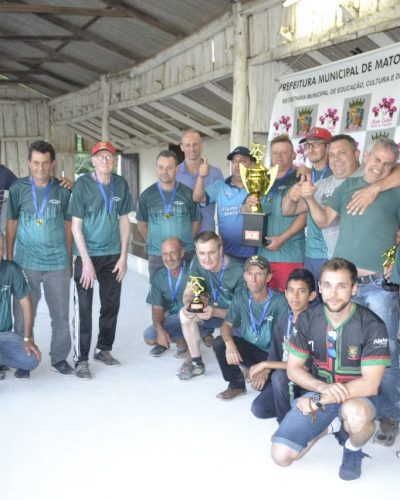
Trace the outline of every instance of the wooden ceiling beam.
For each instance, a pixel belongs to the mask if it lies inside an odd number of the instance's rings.
[[[119,7],[130,12],[133,17],[146,24],[156,28],[161,31],[169,34],[175,37],[181,38],[187,35],[187,33],[172,26],[162,22],[157,18],[150,15],[139,9],[128,4],[121,0],[99,0],[103,3],[111,7]]]
[[[228,92],[219,86],[214,83],[210,82],[204,85],[205,88],[222,99],[231,104],[232,104],[233,98],[232,94]]]
[[[106,9],[73,7],[31,4],[25,4],[10,2],[5,3],[0,3],[0,12],[4,13],[29,14],[49,14],[67,16],[104,17],[134,17],[133,13],[127,9]]]
[[[71,35],[66,36],[60,35],[8,35],[4,34],[0,36],[0,40],[12,41],[31,42],[40,41],[38,42],[61,41],[63,42],[67,41],[67,42],[76,40],[76,37]]]
[[[164,133],[134,117],[130,114],[123,111],[118,111],[117,113],[113,113],[113,115],[121,116],[125,120],[137,126],[141,129],[149,131],[153,137],[161,139],[167,143],[175,143],[177,142],[173,135],[168,135],[168,133]],[[180,137],[180,134],[177,135]]]
[[[228,118],[214,111],[208,107],[201,104],[194,100],[183,95],[180,94],[173,96],[173,100],[177,101],[186,106],[217,122],[219,124],[224,126],[231,127],[231,120]]]

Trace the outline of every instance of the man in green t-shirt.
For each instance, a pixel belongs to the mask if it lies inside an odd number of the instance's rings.
[[[92,332],[92,306],[94,281],[98,279],[101,306],[99,322],[99,332],[94,359],[110,366],[121,364],[111,354],[116,332],[117,318],[119,309],[122,280],[126,273],[130,227],[128,215],[133,209],[133,205],[127,182],[124,178],[113,173],[116,150],[112,143],[103,141],[95,144],[92,149],[92,161],[94,172],[81,176],[76,182],[68,210],[72,216],[72,230],[74,238],[73,253],[75,257],[74,266],[75,300],[78,304],[75,321],[75,372],[78,377],[84,379],[92,378],[88,363]]]
[[[288,312],[288,304],[283,294],[268,287],[272,274],[268,260],[261,256],[256,255],[245,260],[243,277],[247,286],[236,290],[224,322],[221,327],[221,336],[214,341],[214,349],[223,377],[229,384],[227,389],[217,395],[220,399],[229,400],[246,393],[245,379],[239,366],[242,362],[247,367],[268,359],[272,338],[272,333],[277,320]],[[253,378],[252,384],[255,389],[259,390],[263,388],[268,376],[268,372],[262,372]],[[233,327],[240,329],[240,335],[233,335]]]
[[[16,262],[25,272],[32,287],[32,301],[34,318],[40,300],[42,287],[51,318],[52,332],[50,351],[51,365],[56,372],[63,375],[70,375],[74,371],[67,361],[71,346],[71,339],[69,325],[69,302],[71,267],[71,247],[72,241],[70,217],[67,213],[70,191],[62,187],[57,179],[52,176],[55,165],[55,152],[52,145],[43,141],[36,141],[30,145],[28,157],[30,176],[16,180],[10,187],[9,195],[7,233],[7,258]],[[15,331],[22,336],[23,320],[22,310],[17,302],[14,307],[15,321]],[[29,378],[29,372],[18,369],[15,373],[16,378]]]
[[[5,378],[5,367],[10,367],[24,370],[28,372],[36,368],[41,358],[41,354],[34,342],[32,329],[33,319],[31,297],[30,299],[31,288],[25,274],[22,270],[16,263],[3,260],[4,250],[4,237],[0,232],[0,381]],[[13,298],[20,303],[22,310],[24,323],[23,338],[12,331],[12,321],[11,300]]]
[[[347,210],[353,194],[359,190],[389,177],[399,157],[399,151],[396,143],[390,139],[381,137],[370,144],[364,154],[364,176],[346,179],[325,202],[325,207],[320,206],[313,195],[314,187],[303,183],[302,195],[306,200],[313,219],[321,227],[326,227],[340,214],[340,227],[339,236],[333,256],[345,258],[356,265],[358,274],[357,280],[358,288],[354,301],[371,309],[386,323],[392,362],[390,369],[386,367],[379,396],[378,415],[380,419],[380,428],[374,438],[374,442],[388,446],[392,445],[399,431],[400,413],[400,375],[397,336],[400,313],[399,297],[397,291],[387,287],[383,281],[383,273],[384,253],[395,243],[397,230],[400,223],[400,187],[381,192],[362,214],[353,215]]]
[[[188,346],[191,358],[182,365],[177,375],[180,380],[188,380],[194,377],[201,375],[206,371],[200,350],[200,328],[219,328],[222,324],[227,312],[235,290],[243,285],[243,267],[240,262],[224,254],[221,237],[212,231],[203,231],[195,239],[196,256],[192,260],[189,272],[189,280],[182,298],[184,306],[180,312],[182,330]],[[200,299],[201,303],[193,304],[196,294]],[[195,306],[199,312],[191,312]]]
[[[138,230],[146,241],[146,245],[149,262],[149,272],[151,276],[155,270],[163,266],[161,255],[161,243],[167,238],[173,236],[179,238],[185,251],[185,260],[190,261],[194,252],[193,238],[197,233],[201,224],[201,214],[199,205],[192,200],[192,190],[180,182],[175,181],[178,171],[178,162],[176,154],[172,151],[166,150],[159,153],[156,160],[156,173],[158,181],[141,193],[138,204],[136,217],[138,222]]]

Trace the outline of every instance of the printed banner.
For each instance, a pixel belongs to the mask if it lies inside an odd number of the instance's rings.
[[[298,143],[312,126],[326,127],[333,135],[342,133],[352,135],[358,143],[360,151],[374,139],[383,136],[393,139],[400,145],[400,42],[389,46],[312,69],[284,76],[280,80],[280,87],[274,103],[269,134],[269,141],[281,134],[288,134],[292,140],[297,154],[296,163],[305,163],[304,146]]]

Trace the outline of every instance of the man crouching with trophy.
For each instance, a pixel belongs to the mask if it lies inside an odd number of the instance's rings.
[[[180,312],[180,318],[182,331],[188,346],[190,357],[180,368],[177,375],[180,380],[189,380],[194,377],[204,374],[205,368],[200,349],[200,333],[201,329],[207,328],[212,330],[221,326],[226,315],[235,290],[243,284],[243,266],[237,261],[224,254],[221,237],[212,231],[203,231],[195,239],[196,254],[192,261],[190,269],[190,277],[182,298],[184,306]]]

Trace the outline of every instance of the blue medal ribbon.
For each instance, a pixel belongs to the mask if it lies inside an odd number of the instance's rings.
[[[40,209],[38,208],[37,201],[37,197],[36,186],[33,177],[31,177],[31,186],[33,203],[37,217],[37,224],[39,225],[43,225],[44,221],[43,217],[45,209],[47,204],[52,183],[51,177],[45,189],[44,197],[41,205]]]
[[[168,282],[171,294],[172,303],[173,301],[174,303],[177,296],[180,283],[182,278],[184,267],[184,265],[182,265],[174,288],[173,290],[172,283],[172,278],[170,270],[168,268]]]
[[[164,205],[164,218],[168,219],[172,216],[171,213],[172,206],[174,202],[175,197],[177,188],[179,183],[175,183],[175,185],[172,191],[170,199],[167,205],[166,201],[165,196],[160,184],[160,182],[157,182],[157,186]]]
[[[327,164],[323,169],[321,175],[317,180],[322,180],[327,172],[329,167]],[[316,180],[316,171],[314,167],[312,169],[312,184],[315,184]]]
[[[215,289],[212,280],[212,279],[210,271],[208,271],[208,276],[212,292],[213,304],[213,306],[218,307],[218,299],[220,291],[222,287],[222,283],[224,275],[225,269],[225,257],[223,254],[222,259],[222,268],[219,275],[217,287]]]
[[[108,218],[110,218],[112,212],[114,200],[114,189],[113,178],[111,174],[110,183],[110,199],[108,202],[107,197],[103,184],[99,181],[99,180],[95,172],[95,178],[100,191],[104,200],[105,207],[108,214]]]
[[[291,311],[288,317],[287,328],[286,335],[285,337],[286,341],[289,339],[292,325],[293,321],[293,312]]]
[[[262,323],[264,319],[268,308],[272,298],[272,290],[268,288],[268,297],[266,301],[265,302],[263,309],[257,322],[256,323],[252,307],[253,298],[250,292],[248,294],[248,300],[250,319],[253,331],[255,334],[257,338],[260,334]]]

